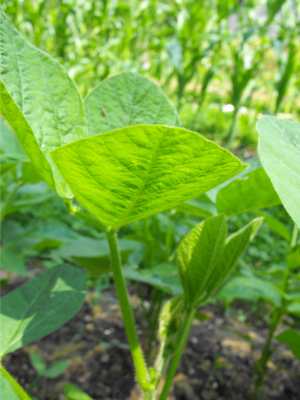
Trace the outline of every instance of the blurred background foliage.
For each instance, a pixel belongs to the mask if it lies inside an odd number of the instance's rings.
[[[28,40],[60,61],[77,84],[83,97],[106,77],[124,71],[134,71],[145,75],[160,85],[179,110],[184,127],[197,131],[213,140],[228,142],[230,147],[256,147],[257,139],[255,123],[262,113],[276,114],[285,118],[298,120],[300,111],[299,87],[300,83],[300,2],[296,0],[170,0],[164,1],[151,0],[7,0],[1,6],[14,24]]]

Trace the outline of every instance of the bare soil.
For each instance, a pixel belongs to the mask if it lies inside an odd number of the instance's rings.
[[[69,365],[65,373],[52,380],[41,378],[33,389],[31,395],[41,400],[63,400],[63,385],[68,382],[74,383],[96,400],[139,400],[140,394],[135,382],[133,366],[119,307],[116,301],[111,301],[111,292],[109,301],[101,299],[93,294],[89,294],[80,311],[65,325],[46,337],[8,355],[3,360],[3,365],[25,389],[29,388],[38,375],[30,363],[29,352],[34,351],[43,356],[49,366],[58,360],[69,359]],[[210,318],[203,323],[195,319],[169,398],[179,400],[300,400],[300,363],[284,345],[279,346],[268,366],[265,385],[260,395],[254,395],[253,376],[253,363],[258,357],[267,336],[267,327],[249,326],[221,313],[212,306],[207,306],[203,311]],[[250,342],[233,333],[229,329],[245,334],[252,338],[255,344],[251,346]],[[139,330],[142,347],[147,351],[148,343]],[[151,355],[155,356],[156,347]],[[132,302],[137,298],[133,294]],[[134,293],[134,286],[130,292]]]

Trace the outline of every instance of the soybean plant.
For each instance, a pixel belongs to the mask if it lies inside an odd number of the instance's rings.
[[[2,52],[1,75],[1,113],[13,129],[32,164],[41,176],[65,203],[69,212],[105,233],[110,249],[111,267],[134,365],[137,381],[143,392],[144,400],[156,400],[159,383],[164,376],[166,380],[159,400],[166,399],[186,342],[196,309],[215,292],[232,269],[259,227],[262,218],[255,219],[239,231],[227,237],[226,217],[223,213],[204,220],[183,239],[177,250],[177,262],[183,293],[169,301],[162,311],[158,332],[160,343],[158,356],[151,368],[146,363],[139,341],[124,279],[118,241],[118,231],[125,225],[159,213],[200,196],[244,170],[246,166],[229,152],[198,134],[182,128],[175,109],[156,85],[139,75],[132,73],[118,75],[103,82],[82,101],[77,88],[64,69],[48,55],[27,42],[1,13],[1,40]],[[82,303],[86,290],[84,274],[74,267],[62,266],[44,272],[4,298],[1,313],[1,327],[4,331],[0,342],[1,357],[10,352],[57,329],[76,312]],[[0,377],[4,396],[20,399],[29,398],[12,377],[2,368]],[[83,209],[75,205],[75,197]]]

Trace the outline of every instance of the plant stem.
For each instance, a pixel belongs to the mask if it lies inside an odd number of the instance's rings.
[[[255,380],[256,396],[258,388],[262,386],[265,372],[268,361],[275,350],[270,350],[271,343],[273,339],[274,334],[279,323],[285,311],[286,302],[282,297],[282,305],[274,309],[272,320],[269,333],[268,338],[263,350],[262,355],[256,365],[257,377]],[[291,252],[293,251],[297,244],[298,231],[298,227],[295,222],[294,225],[290,246]],[[281,291],[285,293],[288,282],[289,274],[288,264],[287,266],[281,284]]]
[[[69,212],[75,216],[83,220],[89,224],[95,227],[103,232],[108,233],[110,229],[109,227],[95,218],[84,212],[69,201],[65,201],[66,206]]]
[[[230,150],[232,148],[233,142],[235,138],[236,132],[236,126],[237,124],[239,107],[237,105],[234,110],[234,112],[232,122],[228,133],[226,138],[227,140],[227,144],[226,148]]]
[[[33,381],[30,386],[28,390],[27,388],[27,392],[29,396],[30,396],[34,388],[40,379],[41,377],[41,375],[37,375],[37,376]]]
[[[1,224],[4,217],[5,217],[10,206],[18,189],[22,186],[23,182],[22,181],[18,181],[20,182],[17,182],[12,190],[8,195],[0,212],[0,222]]]
[[[276,308],[274,311],[272,320],[268,337],[267,341],[263,349],[263,351],[261,357],[258,362],[257,362],[255,367],[257,375],[256,379],[255,380],[255,396],[257,396],[257,392],[260,387],[262,386],[264,378],[266,368],[268,361],[273,353],[273,350],[270,350],[270,348],[273,338],[274,333],[282,316],[282,313],[280,308]]]
[[[160,396],[159,400],[166,400],[170,390],[176,371],[184,349],[190,330],[194,317],[196,311],[196,309],[189,310],[184,319],[183,324],[183,329],[181,338],[178,345],[178,348],[172,359],[167,375],[163,390]]]
[[[121,267],[121,261],[117,242],[116,233],[112,230],[106,234],[107,236],[111,254],[111,264],[117,293],[120,304],[122,314],[132,356],[136,372],[137,380],[142,389],[149,392],[154,391],[154,386],[151,384],[149,374],[145,363],[135,327],[134,321],[130,305],[127,291]]]

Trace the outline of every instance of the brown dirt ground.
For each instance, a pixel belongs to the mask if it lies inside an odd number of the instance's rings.
[[[31,394],[41,400],[63,400],[63,385],[67,382],[74,383],[96,400],[138,400],[140,396],[135,383],[133,367],[118,303],[103,300],[93,294],[89,294],[80,311],[68,322],[58,330],[40,340],[14,352],[4,357],[3,365],[27,391],[37,375],[29,360],[29,351],[35,351],[42,355],[49,366],[54,362],[64,359],[69,359],[69,365],[64,374],[54,379],[40,379]],[[216,311],[213,306],[208,306],[201,310],[210,318],[205,322],[194,321],[184,353],[169,398],[179,400],[254,400],[253,374],[252,370],[253,360],[257,359],[267,334],[267,328],[248,326]],[[299,400],[300,384],[300,362],[295,359],[286,346],[280,345],[274,354],[268,367],[266,380],[261,398],[265,400]],[[255,343],[253,348],[249,342],[229,331],[226,327],[251,337]],[[141,335],[142,348],[147,351],[147,340]],[[134,303],[135,296],[131,296]]]

